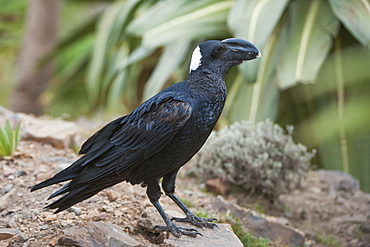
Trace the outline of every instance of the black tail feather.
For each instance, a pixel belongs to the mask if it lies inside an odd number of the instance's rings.
[[[87,186],[87,185],[74,190],[73,192],[68,192],[70,193],[66,194],[60,198],[45,206],[45,208],[49,208],[52,209],[59,208],[53,213],[57,213],[62,211],[85,199],[86,199],[91,196],[84,197],[83,195],[79,194],[78,193],[84,190]]]
[[[71,182],[69,182],[60,189],[56,191],[49,196],[47,200],[49,200],[55,197],[63,194],[68,192],[69,188]]]
[[[75,161],[72,165],[65,169],[61,171],[51,178],[44,181],[34,186],[31,190],[31,192],[51,185],[70,180],[78,176],[84,168],[84,167],[80,165],[82,161],[83,163],[84,161],[83,157],[82,156],[79,160]]]
[[[118,182],[109,181],[109,182],[98,184],[94,183],[84,184],[80,184],[77,186],[70,186],[70,183],[65,185],[64,187],[53,194],[50,198],[67,192],[69,193],[62,196],[62,197],[51,203],[44,208],[52,209],[59,208],[53,213],[57,213],[69,208],[75,204],[84,200],[91,197],[99,192],[104,189],[113,186]]]

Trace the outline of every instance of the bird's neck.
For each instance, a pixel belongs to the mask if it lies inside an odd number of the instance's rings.
[[[193,96],[198,96],[204,99],[209,98],[218,97],[226,94],[226,86],[224,80],[225,75],[222,73],[207,73],[207,71],[191,71],[188,77],[187,83],[188,87],[191,92]]]

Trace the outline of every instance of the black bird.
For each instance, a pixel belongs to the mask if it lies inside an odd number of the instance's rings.
[[[215,125],[222,111],[226,97],[226,89],[224,78],[230,69],[246,60],[250,60],[260,57],[260,52],[252,43],[241,39],[231,38],[221,41],[212,40],[201,43],[193,52],[188,79],[170,86],[146,101],[133,111],[107,124],[88,139],[83,145],[79,153],[84,155],[68,167],[52,177],[34,186],[31,191],[62,182],[70,180],[66,185],[51,195],[48,200],[60,195],[64,195],[45,207],[58,210],[54,213],[62,211],[96,194],[100,191],[123,181],[129,182],[133,185],[140,184],[147,187],[147,195],[150,201],[157,209],[165,222],[167,226],[155,226],[157,231],[169,231],[178,238],[182,234],[195,237],[199,232],[195,229],[178,227],[172,221],[188,222],[200,227],[214,227],[214,218],[201,218],[194,215],[174,194],[176,176],[180,168],[195,155],[205,142]],[[169,219],[158,201],[162,193],[159,183],[162,177],[162,189],[181,209],[187,217]]]

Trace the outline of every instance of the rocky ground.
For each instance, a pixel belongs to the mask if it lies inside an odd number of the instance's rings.
[[[60,246],[62,236],[85,226],[90,222],[105,222],[120,226],[122,230],[144,246],[148,246],[152,243],[164,241],[158,240],[158,235],[145,230],[145,224],[164,224],[146,197],[145,188],[124,183],[119,184],[113,188],[108,189],[89,199],[76,205],[69,210],[56,214],[49,210],[42,209],[47,203],[47,197],[60,186],[56,185],[31,193],[30,188],[37,183],[51,176],[68,165],[76,159],[77,155],[71,149],[57,149],[48,144],[31,141],[22,141],[14,157],[0,159],[0,188],[1,192],[0,199],[0,241],[0,246]],[[210,202],[212,196],[208,195],[209,199],[202,201],[208,196],[198,191],[183,190],[178,196],[192,200],[200,209]],[[177,207],[167,198],[163,197],[161,201],[166,211],[173,216],[181,216]],[[144,228],[138,226],[137,221],[146,217],[153,221],[144,224]],[[146,210],[150,215],[141,214]],[[65,244],[70,240],[64,238]],[[98,225],[99,228],[105,225]],[[8,238],[14,234],[12,238]]]
[[[1,191],[0,204],[0,228],[18,229],[14,237],[0,241],[0,246],[58,246],[58,239],[64,235],[66,229],[83,227],[89,222],[108,222],[119,226],[132,237],[145,246],[149,246],[155,240],[152,235],[138,226],[137,222],[144,210],[152,207],[145,195],[145,188],[122,183],[110,189],[106,190],[66,211],[56,214],[44,209],[48,195],[61,186],[57,185],[31,193],[28,190],[36,183],[51,176],[57,171],[62,169],[76,159],[77,155],[71,149],[57,149],[47,144],[29,141],[22,141],[15,156],[11,158],[4,158],[0,160],[0,187]],[[237,194],[225,196],[227,201],[241,205],[248,208],[252,207],[283,220],[285,224],[291,225],[306,233],[306,245],[319,246],[370,246],[370,195],[360,191],[346,191],[331,187],[317,175],[311,174],[304,184],[302,190],[281,196],[280,204],[270,205],[261,199],[251,198]],[[215,199],[213,194],[205,193],[199,182],[185,176],[184,171],[179,179],[177,188],[179,197],[191,202],[193,211],[205,210],[216,215],[211,205]],[[178,212],[177,208],[165,195],[161,200],[166,210]]]
[[[56,185],[31,193],[30,188],[37,183],[50,177],[73,162],[78,156],[71,149],[63,147],[66,141],[52,141],[44,136],[31,141],[21,141],[14,156],[0,159],[0,247],[11,246],[51,246],[76,245],[77,238],[84,236],[95,241],[109,237],[109,244],[95,244],[91,242],[79,246],[154,246],[216,246],[226,246],[221,242],[226,240],[229,246],[240,246],[240,242],[235,240],[229,225],[221,224],[219,229],[198,229],[205,237],[197,237],[196,240],[184,237],[179,240],[171,236],[155,234],[149,231],[153,224],[163,224],[158,213],[154,209],[146,197],[145,188],[122,183],[110,188],[87,200],[76,205],[70,209],[57,214],[43,208],[47,203],[47,197],[61,186]],[[348,176],[327,171],[312,172],[304,182],[302,188],[287,195],[282,195],[274,205],[255,195],[253,196],[234,191],[221,197],[214,194],[205,192],[205,184],[198,179],[187,176],[192,167],[190,163],[182,169],[177,182],[177,195],[195,212],[206,212],[210,215],[222,218],[222,214],[232,214],[240,219],[243,225],[258,236],[268,237],[273,240],[272,246],[289,246],[285,243],[294,244],[301,241],[304,246],[370,246],[370,195],[359,190],[356,181]],[[177,206],[164,195],[161,202],[167,213],[175,217],[181,214]],[[120,242],[125,237],[125,245]]]

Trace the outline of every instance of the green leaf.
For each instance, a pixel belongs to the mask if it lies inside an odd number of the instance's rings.
[[[13,150],[15,151],[18,145],[21,138],[21,133],[20,128],[21,124],[20,121],[17,125],[17,126],[14,132],[13,131],[14,135],[14,146]]]
[[[123,110],[123,113],[127,111],[124,106],[123,107],[121,102],[122,102],[121,98],[124,90],[124,88],[127,83],[128,79],[127,78],[127,70],[124,70],[115,77],[109,89],[107,97],[106,111],[108,116]]]
[[[82,24],[78,26],[72,31],[63,37],[61,39],[58,43],[55,48],[45,55],[40,63],[40,65],[42,65],[48,62],[52,59],[58,56],[63,56],[65,52],[69,50],[72,46],[80,46],[81,44],[79,43],[83,43],[86,42],[86,38],[92,37],[91,36],[94,31],[96,27],[98,18],[101,14],[101,12],[97,12],[97,13],[93,15],[86,21]],[[91,50],[90,47],[89,50]]]
[[[9,155],[10,144],[10,140],[8,132],[6,130],[6,125],[3,129],[1,126],[0,131],[1,134],[0,135],[1,143],[3,144],[4,152],[2,155],[7,156]]]
[[[126,65],[123,69],[117,69],[124,59],[125,60],[129,55],[129,49],[127,43],[123,43],[120,48],[119,48],[114,60],[111,61],[112,63],[111,67],[114,69],[107,71],[103,85],[104,90],[102,91],[107,91],[106,108],[107,112],[112,114],[115,112],[120,112],[120,107],[124,112],[128,111],[122,104],[122,100],[121,98],[123,94],[124,90],[127,85],[136,83],[133,77],[129,78],[129,72]]]
[[[281,48],[286,41],[286,37],[280,37],[280,24],[274,30],[270,36],[265,47],[265,55],[257,60],[261,60],[256,81],[253,85],[246,86],[246,81],[240,80],[239,75],[233,83],[230,91],[228,95],[228,100],[225,106],[225,110],[229,112],[231,107],[236,108],[231,110],[234,112],[232,121],[244,119],[248,119],[255,122],[263,120],[267,118],[271,119],[275,119],[278,111],[279,95],[280,91],[276,82],[276,73],[275,68],[281,53]],[[246,70],[250,73],[250,69],[251,61],[240,66],[241,70]],[[237,112],[234,110],[238,108]]]
[[[12,130],[9,120],[6,121],[5,129],[6,133],[10,134],[12,131]]]
[[[326,1],[318,0],[312,1],[295,1],[290,4],[288,16],[284,19],[282,34],[287,36],[288,40],[283,50],[280,61],[277,68],[278,74],[278,82],[280,87],[284,89],[295,85],[299,83],[313,83],[319,70],[329,51],[332,46],[332,39],[337,33],[339,27],[339,23],[336,19]]]
[[[128,32],[143,37],[143,44],[148,47],[156,47],[165,45],[179,39],[186,39],[188,40],[208,36],[220,35],[220,32],[226,33],[225,19],[226,20],[228,11],[234,2],[232,1],[209,0],[203,1],[195,1],[179,0],[177,1],[164,1],[159,2],[149,10],[131,23],[128,28]]]
[[[149,56],[153,51],[155,49],[151,49],[142,45],[140,46],[130,53],[128,57],[122,58],[122,59],[115,67],[115,71],[117,72],[122,71],[132,64],[136,63],[144,58]]]
[[[224,106],[223,114],[227,117],[229,124],[234,122],[243,120],[247,119],[250,112],[250,101],[252,97],[253,89],[253,85],[246,83],[245,79],[241,73],[238,73],[237,77],[233,81],[231,86],[229,87],[227,99],[225,103],[225,108]]]
[[[7,120],[5,125],[4,127],[0,127],[0,138],[1,148],[1,152],[0,154],[4,156],[9,156],[12,152],[12,139],[11,141],[12,129],[9,120]]]
[[[286,40],[286,36],[280,37],[281,25],[278,25],[274,30],[269,39],[265,47],[265,55],[260,59],[261,61],[259,68],[256,82],[253,87],[253,91],[250,105],[250,109],[249,120],[256,122],[261,121],[267,118],[274,120],[276,117],[278,110],[279,93],[280,91],[277,85],[276,76],[276,71],[275,69],[281,55],[282,48],[285,44]]]
[[[265,46],[266,42],[280,19],[286,7],[289,0],[237,0],[228,15],[228,25],[235,35],[236,37],[246,39],[261,48]]]
[[[9,120],[7,120],[5,126],[3,127],[0,126],[0,155],[4,156],[8,156],[12,154],[15,151],[20,139],[20,123],[18,123],[17,127],[13,130]]]
[[[336,149],[340,150],[335,153],[341,153],[340,139],[338,134],[340,131],[338,111],[338,106],[335,104],[331,104],[318,111],[312,118],[308,119],[298,126],[296,130],[296,134],[304,137],[304,139],[314,141],[313,145],[319,145],[322,143],[329,142],[333,139],[338,143]],[[344,127],[348,133],[360,133],[360,131],[368,129],[370,120],[370,116],[368,113],[369,100],[366,94],[362,96],[352,100],[343,107],[343,115],[346,117],[342,119]],[[332,165],[332,169],[342,170],[342,161]]]
[[[7,156],[7,152],[1,140],[1,136],[0,139],[0,155],[5,156]]]
[[[370,48],[370,0],[358,0],[354,1],[342,0],[329,0],[329,3],[333,11],[336,16],[343,24],[352,35],[363,45]]]
[[[12,1],[4,0],[0,0],[0,4],[1,8],[0,9],[0,13],[1,15],[5,15],[14,14],[14,13],[20,11],[18,10],[24,11],[27,7],[27,2],[25,1],[18,0]]]
[[[124,2],[118,1],[112,4],[104,11],[99,24],[96,42],[95,44],[91,63],[88,71],[87,86],[89,94],[91,100],[94,101],[99,97],[99,93],[104,89],[103,80],[107,81],[108,75],[104,80],[102,76],[105,70],[113,70],[113,69],[108,62],[110,57],[115,57],[117,50],[116,43],[122,42],[125,38],[121,32],[131,20],[134,13],[141,2],[138,0],[132,0]]]
[[[187,40],[182,40],[178,40],[178,41],[168,45],[164,49],[164,51],[158,63],[147,82],[144,91],[144,99],[147,99],[157,93],[164,88],[166,82],[174,71],[179,65],[183,60],[190,47],[190,42]]]
[[[230,29],[232,30],[235,37],[246,39],[256,45],[263,55],[264,56],[264,51],[266,43],[273,30],[274,30],[285,10],[289,0],[237,0],[229,13],[227,22]],[[251,82],[256,80],[259,65],[262,60],[257,60],[250,63],[248,67],[243,67],[242,71],[246,79]]]
[[[339,42],[341,37],[337,37],[334,49],[323,65],[317,79],[320,83],[305,86],[312,95],[304,101],[307,92],[295,92],[297,99],[289,105],[303,106],[296,110],[303,113],[307,108],[310,108],[310,114],[302,123],[298,125],[296,133],[302,143],[310,143],[318,149],[320,156],[320,165],[326,169],[332,169],[345,171],[350,173],[360,180],[361,184],[363,190],[370,191],[370,183],[368,182],[369,160],[369,145],[370,137],[369,133],[370,117],[368,110],[370,103],[369,96],[370,88],[368,83],[370,76],[368,65],[370,61],[370,51],[359,44],[343,48]]]

